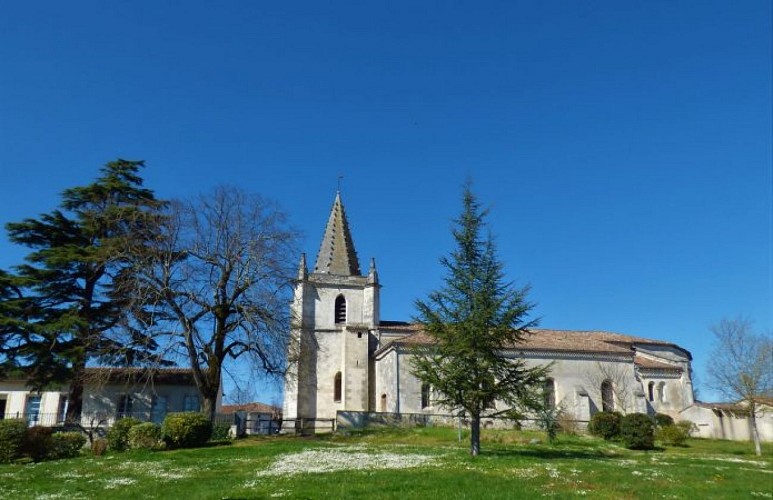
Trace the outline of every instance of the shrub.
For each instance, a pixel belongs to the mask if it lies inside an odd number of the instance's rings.
[[[222,422],[218,423],[212,423],[212,429],[211,440],[216,441],[230,440],[231,438],[230,432],[231,426],[230,424]]]
[[[94,456],[102,456],[108,448],[108,443],[106,439],[100,438],[96,438],[92,443],[91,447],[91,451]]]
[[[132,417],[128,417],[117,420],[109,430],[106,437],[110,449],[116,451],[123,451],[127,449],[128,445],[128,435],[129,431],[132,427],[141,423],[138,419]]]
[[[654,423],[646,414],[640,413],[627,414],[622,418],[620,426],[620,435],[625,446],[630,449],[634,449],[649,450],[654,448]]]
[[[49,458],[54,459],[71,458],[79,455],[80,451],[87,441],[85,436],[78,432],[56,432],[51,436],[52,442],[49,454]]]
[[[162,442],[161,439],[161,427],[157,424],[149,422],[145,422],[131,427],[128,433],[128,444],[131,449],[152,449],[159,448]]]
[[[8,463],[20,456],[24,441],[27,426],[25,420],[10,419],[6,420],[0,420],[0,463]]]
[[[592,416],[588,429],[591,434],[601,437],[606,440],[611,440],[620,436],[620,428],[622,416],[619,412],[598,412]]]
[[[48,457],[52,448],[53,444],[52,436],[53,432],[50,427],[35,426],[27,429],[25,433],[22,449],[22,455],[26,456],[37,462],[42,460]]]
[[[672,417],[668,415],[661,413],[656,413],[654,417],[655,424],[658,428],[667,426],[668,425],[673,425],[674,421]]]
[[[162,425],[162,440],[171,448],[187,448],[201,446],[207,442],[212,433],[212,424],[202,413],[188,412],[186,413],[171,413],[166,416]]]
[[[697,426],[691,421],[687,420],[682,420],[684,421],[680,421],[675,424],[676,426],[682,428],[688,437],[692,434],[692,432],[697,430]]]
[[[688,421],[680,421],[678,423],[664,426],[655,430],[655,439],[666,445],[675,446],[684,446],[687,439],[693,430],[694,423]]]
[[[688,437],[688,433],[684,432],[684,429],[672,424],[659,427],[655,430],[655,439],[663,444],[673,446],[682,446]]]

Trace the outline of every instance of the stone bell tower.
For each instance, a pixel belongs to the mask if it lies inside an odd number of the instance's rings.
[[[305,255],[301,256],[291,309],[293,317],[292,336],[287,357],[298,362],[291,366],[286,382],[283,415],[285,419],[316,418],[335,418],[337,410],[369,410],[369,391],[372,375],[370,352],[376,346],[373,334],[379,323],[379,284],[374,260],[371,260],[369,273],[362,275],[350,230],[340,195],[337,193],[330,213],[313,272],[308,272]]]

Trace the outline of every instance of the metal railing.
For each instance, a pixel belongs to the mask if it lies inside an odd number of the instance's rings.
[[[147,422],[162,423],[166,415],[172,412],[163,412],[142,411],[138,412],[130,412],[110,413],[106,412],[88,413],[82,413],[79,423],[83,426],[100,426],[109,427],[116,421],[125,418],[134,418],[143,422]],[[12,419],[25,420],[29,426],[54,426],[67,424],[63,415],[55,413],[34,413],[15,412],[0,415],[0,419]],[[213,423],[233,423],[234,419],[234,414],[216,414]]]

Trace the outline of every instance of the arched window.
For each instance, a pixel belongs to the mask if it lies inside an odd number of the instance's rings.
[[[654,395],[655,383],[651,381],[648,385],[648,398],[650,402],[654,402]]]
[[[430,406],[430,384],[424,383],[421,387],[421,407],[422,409],[426,408]]]
[[[555,390],[555,381],[551,378],[547,378],[544,383],[543,390],[544,403],[546,408],[553,409],[556,407]]]
[[[614,395],[612,382],[608,380],[604,380],[601,385],[602,411],[614,411]]]
[[[667,399],[665,387],[665,382],[660,382],[658,385],[657,389],[658,397],[661,403],[667,403]]]
[[[335,318],[335,324],[341,324],[346,323],[346,301],[343,295],[339,295],[335,301],[335,312],[334,310]]]
[[[333,398],[335,402],[340,402],[342,397],[342,375],[340,371],[335,374],[334,379],[334,393]]]
[[[386,393],[381,395],[380,406],[380,411],[382,412],[386,412],[387,410],[387,397]]]

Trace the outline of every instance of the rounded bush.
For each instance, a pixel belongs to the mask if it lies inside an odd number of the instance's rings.
[[[230,440],[231,438],[230,429],[231,431],[231,425],[227,423],[219,422],[221,423],[212,423],[212,429],[211,440],[216,441],[221,441]]]
[[[22,455],[26,456],[37,462],[43,460],[49,456],[53,445],[52,435],[54,431],[49,427],[35,426],[27,429],[24,438],[22,450]]]
[[[656,427],[663,427],[674,424],[674,420],[671,416],[661,413],[656,413],[654,417]]]
[[[6,420],[0,420],[0,463],[8,463],[21,456],[21,452],[24,442],[27,426],[25,420],[11,419]]]
[[[109,430],[106,437],[110,449],[116,451],[123,451],[127,449],[128,445],[128,435],[131,428],[141,423],[138,419],[131,417],[126,417],[116,421]]]
[[[646,414],[640,413],[633,413],[623,417],[620,426],[620,436],[625,446],[630,449],[634,449],[649,450],[654,448],[654,423]]]
[[[205,444],[210,438],[212,431],[212,427],[211,423],[203,414],[194,412],[189,412],[185,413],[171,413],[166,416],[162,425],[162,438],[168,447],[173,448],[187,448],[201,446]]]
[[[673,446],[683,446],[688,436],[688,433],[684,431],[684,429],[672,424],[659,427],[655,430],[655,436],[656,440],[666,445]]]
[[[161,427],[157,424],[149,422],[145,422],[131,427],[128,433],[128,444],[131,449],[157,449],[161,444]]]
[[[620,436],[620,427],[622,416],[619,412],[598,412],[592,416],[588,429],[591,434],[601,437],[606,440],[611,440]]]
[[[48,458],[55,459],[70,458],[78,456],[80,452],[87,440],[80,432],[56,432],[51,436],[52,440],[52,444]]]

